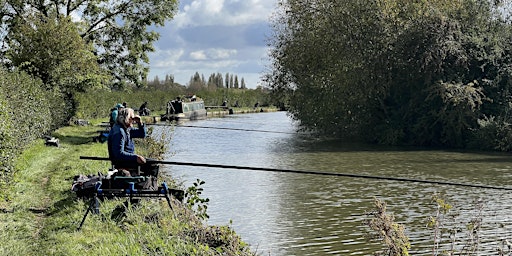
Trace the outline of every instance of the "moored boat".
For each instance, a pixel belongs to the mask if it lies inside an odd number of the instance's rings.
[[[207,115],[204,102],[203,100],[195,97],[182,99],[178,96],[176,99],[168,102],[166,108],[166,113],[160,117],[162,121],[170,121],[195,120],[206,119]]]

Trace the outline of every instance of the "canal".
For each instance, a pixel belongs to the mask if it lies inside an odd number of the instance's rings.
[[[374,209],[374,198],[387,202],[387,212],[393,214],[396,222],[404,225],[411,244],[410,255],[433,255],[434,230],[426,227],[429,217],[436,215],[437,205],[431,199],[437,193],[453,206],[451,214],[443,219],[442,224],[448,229],[460,228],[455,238],[454,248],[461,251],[464,245],[478,244],[478,255],[497,255],[497,251],[505,241],[512,241],[512,199],[510,190],[492,189],[413,182],[318,175],[184,166],[163,166],[163,170],[184,183],[187,188],[198,179],[205,181],[203,197],[211,199],[208,205],[208,225],[229,225],[260,255],[368,255],[380,248],[378,244],[368,242],[363,238],[367,229],[362,223],[367,217],[366,213]],[[404,178],[511,188],[512,157],[503,153],[482,153],[414,148],[397,148],[355,144],[339,140],[322,139],[298,132],[295,125],[285,112],[263,113],[235,115],[185,123],[185,125],[173,127],[155,126],[156,134],[163,132],[172,134],[165,160],[172,161],[281,169],[304,170],[315,172],[350,173],[361,175]],[[466,234],[466,227],[469,221],[481,219],[481,224],[477,236]]]

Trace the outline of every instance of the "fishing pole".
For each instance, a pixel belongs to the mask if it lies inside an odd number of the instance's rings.
[[[287,173],[308,174],[315,175],[332,176],[345,177],[369,179],[408,182],[432,184],[456,186],[478,188],[502,190],[512,190],[512,188],[506,187],[501,187],[485,185],[473,184],[460,183],[445,181],[422,180],[397,177],[389,177],[358,174],[344,173],[338,173],[315,171],[271,168],[257,167],[251,167],[231,165],[211,164],[184,162],[153,160],[148,160],[147,163],[186,166],[232,169],[244,170],[261,171],[274,172]],[[97,160],[110,160],[109,158],[101,157],[80,156],[80,159]]]
[[[217,127],[205,126],[185,125],[177,125],[177,127],[197,128],[210,129],[229,130],[243,131],[256,132],[272,133],[291,134],[296,134],[298,133],[286,132],[275,131],[261,130],[246,129],[238,128],[233,128]],[[149,124],[147,125],[162,126],[169,126],[171,125],[165,124]]]

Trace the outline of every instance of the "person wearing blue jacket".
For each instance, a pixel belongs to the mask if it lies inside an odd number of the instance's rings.
[[[135,153],[135,146],[133,138],[145,138],[147,134],[146,126],[142,122],[140,116],[134,114],[134,110],[130,108],[123,108],[118,111],[116,122],[109,133],[108,140],[108,149],[109,157],[115,169],[126,169],[131,172],[139,166],[146,163],[146,158]],[[133,126],[137,123],[137,127]]]
[[[110,118],[109,122],[110,124],[111,129],[113,126],[117,121],[118,111],[124,108],[125,108],[122,104],[118,103],[115,107],[111,109]]]

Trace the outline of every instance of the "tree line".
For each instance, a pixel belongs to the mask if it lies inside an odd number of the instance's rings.
[[[290,114],[305,128],[332,136],[350,138],[381,144],[432,146],[508,151],[512,150],[511,140],[512,80],[512,25],[510,5],[508,1],[469,0],[463,1],[439,0],[428,1],[386,0],[356,1],[314,0],[310,1],[290,0],[279,2],[279,6],[272,18],[272,34],[269,39],[271,63],[269,72],[265,73],[265,81],[289,107]]]
[[[239,81],[238,75],[235,74],[225,73],[224,77],[220,72],[210,74],[207,81],[203,74],[199,74],[199,72],[195,72],[195,73],[190,79],[186,87],[190,88],[192,90],[200,90],[205,88],[211,90],[215,90],[218,88],[246,89],[247,88],[245,80],[242,76]],[[177,86],[185,86],[175,83],[173,74],[166,74],[164,80],[160,80],[160,78],[156,75],[152,81],[146,81],[147,86],[149,87],[161,89],[164,88],[169,88]]]

